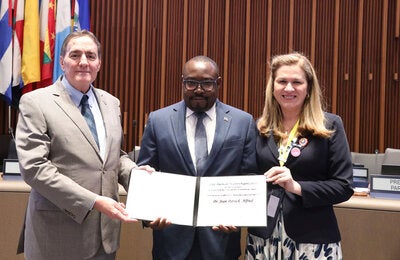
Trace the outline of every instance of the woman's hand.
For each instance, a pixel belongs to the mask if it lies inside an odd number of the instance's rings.
[[[291,172],[289,168],[282,166],[284,167],[275,166],[270,169],[266,172],[263,174],[267,177],[266,182],[271,182],[276,185],[278,185],[282,187],[289,192],[296,194],[300,196],[301,196],[301,187],[299,183],[292,178]]]

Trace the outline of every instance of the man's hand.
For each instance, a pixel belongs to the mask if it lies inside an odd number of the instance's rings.
[[[153,229],[158,230],[162,229],[170,225],[171,223],[170,221],[165,218],[160,218],[160,217],[156,219],[155,220],[150,222],[148,221],[145,222],[145,226],[150,227]]]
[[[212,229],[215,231],[221,231],[225,233],[229,233],[236,232],[239,230],[237,227],[233,226],[228,226],[221,225],[217,226],[213,226]]]
[[[125,211],[125,207],[124,203],[118,202],[108,197],[102,196],[98,196],[100,197],[97,197],[93,208],[113,219],[118,219],[125,222],[138,222],[138,220],[134,219],[128,217],[128,213]]]

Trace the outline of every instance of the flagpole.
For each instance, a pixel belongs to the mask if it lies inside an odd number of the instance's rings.
[[[10,130],[11,124],[11,106],[8,106],[8,127]]]

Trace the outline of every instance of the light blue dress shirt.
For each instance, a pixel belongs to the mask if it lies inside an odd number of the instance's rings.
[[[87,93],[83,93],[73,87],[67,80],[63,75],[62,82],[69,94],[72,100],[77,107],[81,110],[80,103],[81,99],[84,94],[88,95],[88,102],[92,113],[94,117],[98,138],[99,144],[99,148],[101,157],[104,161],[105,154],[106,142],[106,134],[103,120],[101,112],[95,95],[93,91],[93,86],[90,87]]]

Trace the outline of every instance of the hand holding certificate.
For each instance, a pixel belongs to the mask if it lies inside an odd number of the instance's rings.
[[[139,170],[133,170],[131,176],[129,192],[128,193],[126,209],[130,217],[145,220],[154,220],[159,217],[166,218],[175,224],[194,226],[214,226],[221,225],[232,226],[266,226],[266,204],[266,184],[264,175],[252,175],[209,177],[198,177],[160,172],[154,172],[150,174],[148,172]]]

